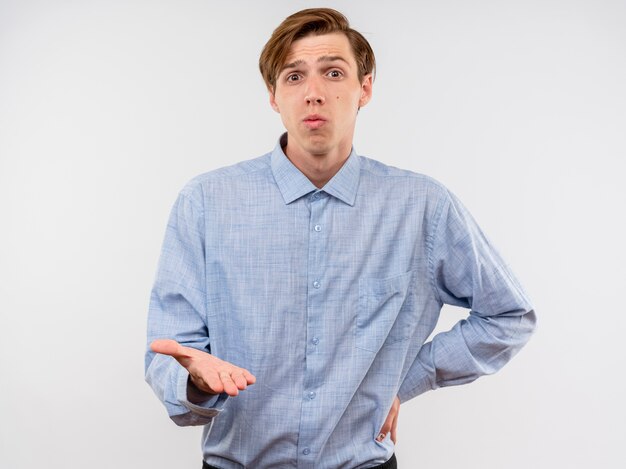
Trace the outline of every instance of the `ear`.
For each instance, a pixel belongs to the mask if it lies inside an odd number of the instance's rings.
[[[361,96],[359,102],[359,108],[363,107],[370,101],[372,96],[373,78],[371,74],[369,74],[364,77],[361,88],[362,88],[361,92]]]
[[[277,102],[276,104],[275,94],[273,90],[273,88],[269,88],[269,101],[271,106],[274,110],[276,112],[280,114],[280,112]]]

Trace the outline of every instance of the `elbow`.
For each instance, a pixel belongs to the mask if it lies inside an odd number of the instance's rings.
[[[537,326],[537,321],[536,314],[534,309],[530,309],[520,316],[518,318],[515,328],[511,332],[510,338],[512,342],[511,343],[514,348],[518,349],[524,346],[530,339],[536,330]]]
[[[525,314],[521,317],[520,326],[525,336],[529,337],[536,331],[537,327],[537,319],[536,314],[534,309],[531,309]]]

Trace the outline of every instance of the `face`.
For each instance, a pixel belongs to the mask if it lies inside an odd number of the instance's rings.
[[[317,36],[311,35],[298,40],[293,43],[285,64],[276,81],[276,87],[270,94],[270,105],[280,114],[288,135],[287,155],[309,158],[322,157],[346,158],[350,153],[358,109],[366,104],[370,100],[372,91],[372,75],[365,76],[361,82],[358,78],[358,68],[348,39],[342,32]]]

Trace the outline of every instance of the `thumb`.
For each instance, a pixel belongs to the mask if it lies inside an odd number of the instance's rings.
[[[153,352],[171,356],[177,359],[179,358],[188,357],[189,355],[185,353],[184,348],[179,343],[174,340],[168,339],[157,339],[151,343],[150,347]]]

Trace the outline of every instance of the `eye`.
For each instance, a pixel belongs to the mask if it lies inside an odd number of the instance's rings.
[[[286,76],[286,81],[289,82],[296,82],[300,80],[301,78],[301,76],[300,75],[296,73],[293,73]]]
[[[344,75],[343,74],[340,70],[332,70],[328,72],[327,75],[332,78],[340,78]]]

